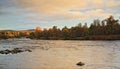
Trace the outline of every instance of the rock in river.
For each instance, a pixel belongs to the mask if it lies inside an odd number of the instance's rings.
[[[82,66],[86,65],[82,62],[79,62],[75,65]]]
[[[11,54],[9,53],[14,54],[15,54],[27,51],[29,52],[33,52],[29,49],[19,48],[15,48],[11,50],[5,49],[7,50],[2,50],[1,49],[0,54]]]

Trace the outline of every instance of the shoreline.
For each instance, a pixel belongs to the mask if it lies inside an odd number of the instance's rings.
[[[15,38],[17,37],[5,38],[0,38],[0,40],[1,40],[14,39],[12,40],[17,39],[25,39],[38,40],[120,40],[120,34],[115,34],[117,35],[91,35],[79,37],[64,37],[66,38],[60,37],[38,37],[40,38],[35,37],[31,38],[30,36],[28,37],[23,37]]]

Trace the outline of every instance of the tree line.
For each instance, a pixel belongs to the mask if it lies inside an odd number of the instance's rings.
[[[88,28],[87,24],[86,22],[83,26],[82,23],[80,23],[76,26],[70,28],[66,27],[66,26],[61,29],[59,28],[56,27],[58,26],[53,26],[52,28],[46,29],[41,30],[43,31],[38,30],[34,30],[36,31],[29,34],[31,35],[29,37],[32,39],[120,39],[120,24],[118,19],[116,19],[112,16],[109,16],[111,17],[105,19],[101,21],[98,19],[94,20]]]

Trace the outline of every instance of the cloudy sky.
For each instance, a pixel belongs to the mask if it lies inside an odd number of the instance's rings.
[[[65,27],[63,26],[67,26],[69,27],[77,25],[79,23],[83,23],[81,24],[88,23],[88,25],[90,25],[94,19],[99,19],[101,20],[110,16],[110,15],[114,15],[114,17],[119,18],[120,16],[120,0],[0,0],[0,29],[14,29],[12,30],[32,29],[36,27],[37,26],[39,26],[43,28],[48,28],[54,26],[54,25],[59,27],[60,28]]]

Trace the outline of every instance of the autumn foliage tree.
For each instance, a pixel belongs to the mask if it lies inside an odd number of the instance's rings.
[[[66,27],[66,26],[61,29],[57,28],[57,26],[53,26],[53,27],[48,29],[44,29],[44,30],[40,32],[35,32],[35,36],[36,34],[37,33],[37,37],[35,38],[42,39],[88,39],[85,37],[90,37],[95,36],[93,37],[98,37],[98,35],[99,35],[101,39],[102,37],[100,35],[105,36],[104,38],[108,37],[104,35],[120,35],[120,27],[119,20],[114,19],[113,15],[112,17],[111,15],[110,17],[101,21],[98,19],[94,20],[88,28],[87,24],[86,22],[83,26],[82,23],[80,23],[76,26],[69,28]]]

